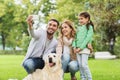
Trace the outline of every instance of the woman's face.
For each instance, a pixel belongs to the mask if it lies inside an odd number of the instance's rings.
[[[69,37],[71,34],[72,28],[71,30],[70,26],[65,23],[64,22],[61,26],[62,30],[61,29],[63,36]]]
[[[84,16],[79,16],[78,19],[80,24],[83,25],[84,25],[88,23],[88,18],[82,17]]]

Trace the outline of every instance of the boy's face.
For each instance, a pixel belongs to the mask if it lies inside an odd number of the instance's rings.
[[[78,19],[80,24],[83,25],[84,25],[88,23],[88,18],[82,17],[84,16],[79,16]]]
[[[48,34],[53,35],[56,31],[58,28],[57,22],[53,21],[49,21],[47,27],[47,32]]]

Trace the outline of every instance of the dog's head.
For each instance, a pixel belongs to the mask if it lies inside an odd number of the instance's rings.
[[[61,59],[59,55],[54,53],[49,53],[46,58],[45,62],[45,66],[47,66],[51,68],[54,67],[60,66],[61,68]]]

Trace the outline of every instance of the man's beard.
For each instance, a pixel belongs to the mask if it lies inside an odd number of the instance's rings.
[[[49,35],[53,35],[55,33],[50,33],[47,31],[48,36]]]

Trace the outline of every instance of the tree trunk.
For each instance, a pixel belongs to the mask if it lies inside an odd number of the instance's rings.
[[[5,36],[3,32],[2,33],[1,35],[2,39],[2,45],[4,51],[5,49]]]

